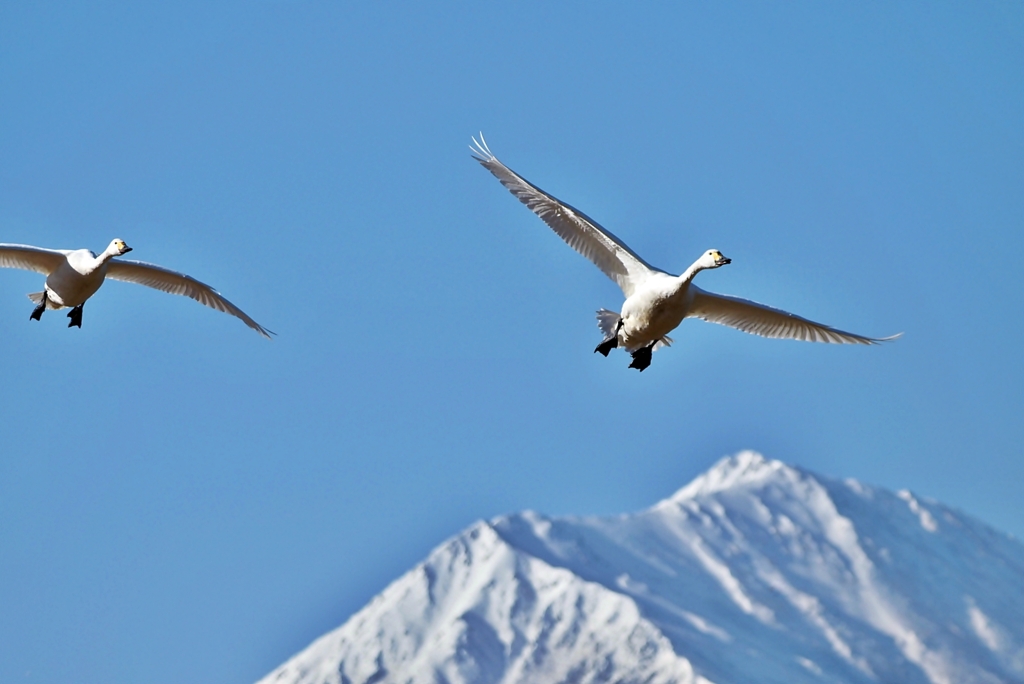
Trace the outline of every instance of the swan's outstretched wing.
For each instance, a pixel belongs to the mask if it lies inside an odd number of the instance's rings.
[[[736,297],[709,293],[691,284],[690,289],[694,296],[687,317],[694,317],[735,328],[745,332],[771,338],[784,338],[815,342],[870,345],[894,339],[900,335],[883,338],[871,338],[835,329],[774,308]]]
[[[25,269],[48,275],[54,271],[66,257],[67,251],[61,250],[54,250],[25,245],[13,244],[0,244],[0,267]]]
[[[474,138],[471,148],[474,158],[495,176],[515,196],[536,214],[570,246],[600,268],[604,273],[618,284],[627,297],[653,272],[658,272],[643,260],[614,235],[578,210],[550,195],[530,183],[500,162],[490,151],[481,133],[479,142]]]
[[[140,284],[165,292],[189,297],[208,307],[233,315],[242,320],[248,326],[269,339],[271,332],[263,327],[209,286],[187,275],[147,263],[127,260],[113,259],[109,262],[107,277],[112,279]]]

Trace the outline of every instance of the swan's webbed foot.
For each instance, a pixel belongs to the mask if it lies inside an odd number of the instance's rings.
[[[618,346],[618,340],[616,335],[602,341],[594,350],[595,353],[600,353],[604,356],[607,357],[610,351]]]
[[[34,320],[41,321],[41,316],[45,310],[47,305],[47,299],[45,291],[44,293],[41,302],[33,311],[30,316],[30,320]]]
[[[602,341],[595,349],[595,353],[600,353],[604,356],[607,357],[610,351],[618,346],[618,333],[623,327],[623,319],[620,317],[615,317],[618,318],[615,330],[610,336]],[[607,312],[602,309],[601,311],[612,316],[611,312]]]
[[[632,361],[629,366],[629,368],[635,368],[641,372],[645,369],[650,366],[652,358],[653,349],[655,342],[649,345],[641,348],[631,353]]]
[[[84,304],[80,304],[72,309],[67,315],[70,320],[68,327],[77,327],[81,328],[82,320],[82,312]]]

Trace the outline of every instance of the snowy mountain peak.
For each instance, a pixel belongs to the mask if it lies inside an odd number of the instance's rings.
[[[791,480],[799,477],[796,470],[777,460],[768,459],[756,452],[748,450],[732,456],[724,457],[706,472],[675,493],[669,500],[676,503],[702,495],[711,494],[736,487],[761,484],[774,477],[780,477]]]
[[[816,475],[745,451],[720,462],[661,504],[637,513],[612,517],[558,518],[527,511],[477,523],[445,543],[346,622],[268,675],[261,684],[544,684],[548,682],[701,684],[751,681],[782,684],[899,682],[921,684],[1024,682],[1024,545],[962,514],[925,498]]]

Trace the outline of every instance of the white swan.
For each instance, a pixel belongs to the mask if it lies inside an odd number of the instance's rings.
[[[472,156],[575,250],[590,260],[619,285],[626,297],[620,313],[602,309],[597,312],[598,324],[606,339],[594,350],[607,356],[611,349],[621,345],[634,357],[629,367],[642,371],[650,365],[652,351],[673,341],[666,335],[686,318],[695,317],[766,337],[833,343],[873,344],[899,337],[872,338],[846,332],[744,299],[707,292],[692,284],[693,277],[702,270],[718,268],[731,262],[717,250],[708,250],[681,275],[674,276],[649,265],[614,235],[581,212],[533,185],[501,163],[491,152],[481,133],[479,142],[473,137]]]
[[[27,295],[38,305],[29,318],[39,320],[46,309],[72,308],[68,315],[71,320],[68,327],[81,327],[82,309],[85,303],[100,287],[106,278],[136,283],[174,294],[187,296],[211,308],[236,316],[257,332],[269,339],[271,332],[260,325],[209,286],[186,275],[147,263],[114,259],[132,250],[120,239],[114,239],[107,248],[98,256],[89,250],[55,250],[16,244],[0,244],[0,267],[17,268],[39,272],[47,276],[43,291]]]

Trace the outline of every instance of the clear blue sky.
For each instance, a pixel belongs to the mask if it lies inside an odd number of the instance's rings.
[[[0,8],[0,241],[100,250],[118,236],[134,247],[133,257],[185,271],[212,284],[279,337],[268,343],[236,320],[185,299],[111,282],[86,306],[82,330],[68,330],[60,313],[28,321],[39,275],[0,270],[0,331],[6,362],[0,398],[0,676],[3,682],[249,683],[346,618],[440,541],[478,518],[529,508],[552,514],[604,514],[640,509],[673,492],[723,455],[747,448],[817,471],[935,497],[1024,538],[1024,276],[1024,6],[1018,3],[693,4],[543,3],[429,3],[258,2],[230,3],[4,3]],[[616,285],[565,245],[470,158],[467,143],[481,129],[503,162],[543,188],[589,213],[659,267],[678,272],[712,246],[733,259],[732,266],[700,275],[701,287],[755,299],[864,335],[906,334],[882,348],[851,348],[766,340],[697,321],[685,322],[643,375],[627,368],[627,355],[597,356],[594,309],[622,304]]]

